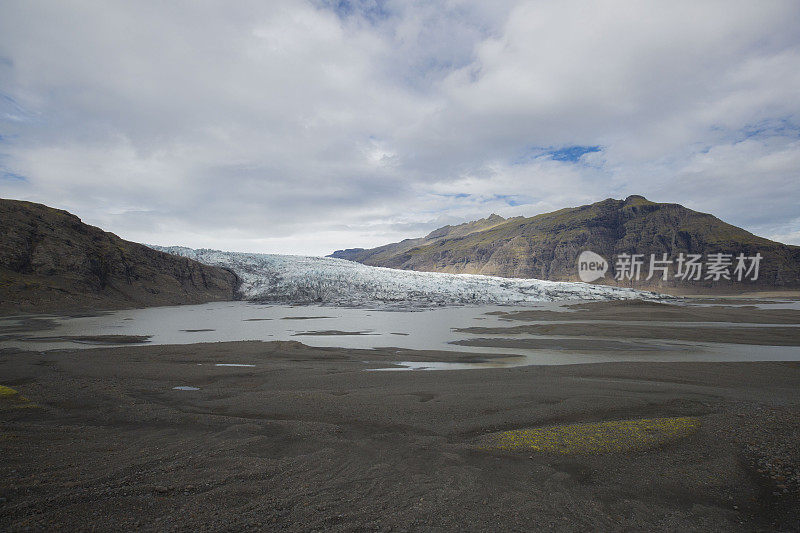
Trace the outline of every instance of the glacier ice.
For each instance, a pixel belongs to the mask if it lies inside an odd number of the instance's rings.
[[[244,299],[253,301],[295,303],[326,303],[352,306],[388,303],[409,306],[478,304],[521,304],[546,301],[579,300],[644,299],[659,299],[665,296],[654,293],[624,288],[575,282],[559,282],[531,279],[506,278],[481,275],[421,272],[369,266],[347,260],[323,257],[246,253],[179,247],[152,246],[154,249],[189,258],[205,264],[227,268],[237,274],[242,281],[238,291]]]

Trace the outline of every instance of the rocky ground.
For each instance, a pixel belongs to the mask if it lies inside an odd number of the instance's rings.
[[[460,353],[371,351],[313,348],[294,342],[244,342],[169,346],[136,346],[70,351],[30,352],[0,351],[0,442],[0,530],[45,530],[233,530],[520,531],[524,530],[793,531],[800,529],[800,484],[798,479],[800,422],[800,363],[618,363],[457,371],[367,372],[396,360],[460,360]],[[503,449],[490,445],[493,435],[528,429],[556,447]],[[632,433],[630,420],[682,421],[681,431]],[[607,440],[609,428],[627,428]],[[219,367],[217,363],[256,365],[249,367]],[[603,426],[605,438],[592,433]],[[174,390],[179,385],[199,390]]]

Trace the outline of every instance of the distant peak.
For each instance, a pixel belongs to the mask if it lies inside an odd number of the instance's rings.
[[[506,220],[501,216],[497,214],[493,213],[491,213],[487,219],[487,220],[491,221]]]
[[[638,195],[630,195],[625,199],[625,203],[630,203],[649,202],[644,196]]]

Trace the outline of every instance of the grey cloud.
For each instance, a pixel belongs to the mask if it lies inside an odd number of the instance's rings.
[[[659,4],[503,1],[382,2],[355,2],[343,12],[335,3],[284,1],[235,3],[4,3],[0,9],[0,82],[0,150],[4,171],[27,180],[0,180],[0,195],[29,199],[66,208],[125,237],[159,243],[322,254],[336,248],[371,245],[426,233],[433,227],[499,212],[504,215],[526,214],[635,193],[708,211],[749,229],[798,241],[800,102],[800,8],[795,2]],[[554,161],[543,152],[519,159],[534,147],[603,146],[603,150],[574,161]],[[525,205],[511,205],[504,197],[517,197]]]

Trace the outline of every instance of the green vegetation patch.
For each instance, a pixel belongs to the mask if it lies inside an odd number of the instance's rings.
[[[19,394],[17,390],[6,386],[0,385],[0,398],[7,399],[18,397]]]
[[[3,404],[11,404],[11,408],[21,409],[40,408],[37,404],[30,402],[30,400],[19,394],[18,390],[6,386],[0,385],[0,400],[5,400],[0,405],[2,408]]]
[[[506,431],[487,435],[481,444],[482,449],[514,450],[566,454],[584,454],[635,451],[646,450],[693,434],[700,426],[699,418],[694,417],[672,417],[583,423]]]

